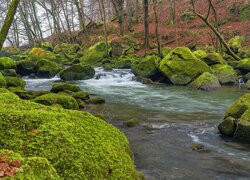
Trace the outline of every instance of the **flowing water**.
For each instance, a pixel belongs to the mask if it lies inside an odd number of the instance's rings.
[[[88,111],[98,114],[105,114],[108,121],[123,131],[127,136],[132,147],[137,168],[144,173],[146,179],[151,180],[180,179],[217,179],[221,180],[238,179],[250,179],[250,146],[246,144],[235,142],[230,139],[223,138],[218,134],[217,125],[221,122],[225,110],[237,99],[244,93],[238,88],[222,88],[218,91],[208,92],[193,90],[183,87],[160,85],[146,85],[133,80],[135,76],[128,70],[114,70],[110,72],[104,72],[101,68],[97,68],[95,78],[89,80],[79,81],[75,81],[81,88],[93,94],[106,98],[107,104],[86,107]],[[56,78],[50,79],[26,79],[27,85],[26,89],[37,90],[48,90],[54,82],[60,78]],[[122,122],[134,117],[140,119],[140,125],[133,128],[127,128],[123,126]],[[206,150],[200,151],[192,151],[192,144],[203,144]]]

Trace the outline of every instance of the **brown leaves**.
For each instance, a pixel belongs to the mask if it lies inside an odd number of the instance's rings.
[[[7,176],[10,177],[14,176],[16,172],[21,171],[21,169],[19,168],[21,164],[22,163],[18,160],[11,162],[7,160],[3,160],[3,158],[5,158],[9,156],[8,154],[0,154],[0,178]]]
[[[40,131],[34,129],[29,132],[28,133],[29,136],[32,136],[38,134],[39,132]]]

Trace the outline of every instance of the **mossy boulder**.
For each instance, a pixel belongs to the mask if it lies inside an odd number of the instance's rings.
[[[54,47],[53,46],[50,42],[44,42],[42,43],[41,44],[41,48],[47,51],[51,51],[52,52]]]
[[[189,48],[183,47],[178,47],[172,51],[161,61],[159,65],[159,69],[173,84],[178,85],[186,85],[192,81],[194,79],[200,75],[205,72],[211,72],[211,70],[209,66],[201,60],[196,57],[190,50]]]
[[[225,61],[222,56],[218,53],[208,53],[207,55],[202,58],[201,58],[204,62],[210,66],[216,64],[225,64]]]
[[[56,62],[54,62],[44,59],[39,59],[36,64],[36,69],[35,67],[36,75],[37,77],[46,78],[50,78],[55,76],[61,69]]]
[[[17,73],[21,75],[22,76],[27,76],[36,72],[36,62],[28,60],[23,60],[25,61],[21,61],[17,63]]]
[[[80,92],[81,90],[81,88],[79,86],[71,84],[66,84],[67,83],[63,84],[53,84],[52,89],[50,90],[52,93],[67,92]]]
[[[21,100],[13,94],[9,93],[2,93],[0,96],[0,143],[2,149],[6,149],[13,150],[25,157],[39,157],[46,158],[56,170],[58,175],[63,179],[141,179],[135,168],[134,162],[131,157],[129,145],[128,141],[124,134],[111,125],[100,119],[88,113],[79,111],[69,110],[61,108],[44,106],[33,102]],[[42,172],[47,169],[39,167]],[[36,179],[40,179],[46,175],[42,176]]]
[[[202,90],[207,90],[207,91],[216,89],[217,88],[221,87],[221,86],[217,77],[214,75],[208,72],[205,72],[201,75],[191,83],[187,86],[194,88]]]
[[[13,93],[17,95],[18,97],[19,95],[19,98],[27,100],[35,99],[35,98],[45,94],[51,93],[48,91],[39,91],[25,90],[24,88],[20,87],[9,87],[8,90]]]
[[[36,157],[23,157],[18,153],[8,150],[4,149],[0,149],[0,161],[6,163],[4,164],[8,167],[2,167],[1,172],[4,172],[3,176],[1,173],[1,178],[5,180],[7,179],[9,180],[14,179],[18,180],[27,179],[45,179],[58,180],[60,179],[55,169],[46,158]],[[8,176],[8,172],[11,172],[14,171],[12,175],[14,176]]]
[[[81,99],[79,100],[85,101],[90,99],[89,93],[82,91],[80,91],[75,93],[71,96],[74,97],[76,99]]]
[[[0,70],[9,69],[15,69],[16,65],[14,61],[12,61],[14,60],[8,57],[0,57]]]
[[[134,47],[136,47],[136,43],[133,41],[131,37],[127,36],[121,36],[123,37],[119,37],[111,40],[110,44],[112,51],[111,50],[112,56],[113,57],[119,57],[123,55],[127,55],[134,52]]]
[[[134,118],[131,119],[125,122],[123,122],[123,126],[124,125],[128,127],[133,127],[139,124],[140,121],[138,120],[140,119]]]
[[[26,84],[27,83],[23,80],[17,77],[13,77],[7,76],[5,78],[6,82],[6,86],[9,87],[17,87],[24,88]]]
[[[93,78],[95,74],[95,71],[93,67],[89,65],[81,64],[78,64],[74,65],[61,71],[60,74],[60,78],[63,80],[68,80],[66,81],[75,80],[84,80]]]
[[[13,77],[17,76],[17,73],[15,69],[4,69],[6,70],[2,70],[1,73],[5,76],[13,76]]]
[[[4,77],[0,71],[0,88],[5,87],[7,83]]]
[[[163,47],[161,50],[161,54],[163,58],[164,57],[171,52],[171,49],[167,47]]]
[[[244,74],[248,74],[246,73],[250,72],[250,58],[245,58],[247,59],[243,59],[238,62],[237,61],[236,68],[238,69],[244,73]]]
[[[95,44],[88,49],[82,58],[80,58],[80,61],[85,63],[86,64],[95,65],[101,62],[107,55],[106,49],[106,45],[105,42],[99,42]],[[108,45],[108,53],[110,53],[111,49],[110,45],[109,47]]]
[[[131,66],[132,73],[133,73],[137,76],[148,78],[150,78],[154,76],[158,73],[158,71],[156,67],[156,61],[157,63],[159,58],[156,56],[148,56],[145,58],[143,58],[139,60],[132,63],[132,68]]]
[[[17,55],[20,54],[21,50],[20,48],[12,47],[5,47],[7,48],[3,48],[0,52],[0,55],[1,53],[4,57],[5,56],[9,57],[13,55]]]
[[[56,104],[58,104],[62,106],[63,108],[68,109],[79,109],[77,101],[73,98],[67,95],[58,94],[50,93],[51,94],[46,94],[38,97],[34,99],[34,102],[49,106]]]
[[[93,97],[95,98],[91,98],[88,102],[91,104],[101,104],[105,103],[105,99],[100,97]]]
[[[202,59],[206,57],[207,55],[207,53],[205,51],[201,50],[197,50],[192,53],[199,59]]]
[[[54,53],[58,54],[59,53],[64,53],[69,55],[73,55],[75,54],[81,49],[79,45],[78,44],[74,44],[65,43],[55,46],[54,51]]]
[[[224,116],[224,120],[218,127],[219,130],[221,134],[229,136],[232,136],[239,139],[250,142],[250,93],[247,93],[233,103],[227,110]]]
[[[121,57],[117,59],[114,61],[115,67],[117,69],[130,69],[131,67],[132,61],[133,63],[136,59],[137,58],[133,58],[128,56],[121,56]]]
[[[222,85],[238,84],[236,83],[238,83],[238,79],[236,71],[231,66],[224,64],[225,65],[219,64],[218,64],[211,66],[211,68],[213,73],[218,79]]]
[[[244,38],[241,36],[237,36],[233,37],[232,39],[230,39],[228,43],[231,49],[236,53],[238,53],[240,48],[241,48],[243,41],[244,43]]]
[[[29,60],[36,61],[41,59],[45,59],[51,61],[57,62],[59,63],[61,61],[58,56],[55,56],[57,55],[49,51],[47,51],[41,48],[31,48],[33,49],[29,52],[28,57]]]

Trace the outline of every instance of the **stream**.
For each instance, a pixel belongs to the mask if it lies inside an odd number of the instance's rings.
[[[170,86],[158,84],[152,85],[146,85],[134,80],[134,76],[130,70],[114,70],[110,72],[105,72],[100,68],[96,68],[96,74],[94,79],[73,82],[88,92],[105,98],[107,103],[104,105],[87,106],[86,110],[95,114],[104,114],[108,121],[125,133],[129,140],[133,151],[136,165],[138,170],[142,171],[146,180],[185,179],[217,179],[219,180],[250,179],[250,145],[236,142],[230,139],[222,138],[218,133],[217,126],[222,120],[225,110],[237,99],[244,94],[238,87],[224,87],[216,91],[208,92],[196,90],[192,90],[186,87]],[[24,78],[27,84],[26,88],[32,90],[49,90],[54,82],[60,79],[56,77],[51,79],[32,79]],[[140,125],[133,128],[127,128],[121,123],[132,118],[136,118],[140,119]],[[203,144],[205,149],[202,151],[192,151],[192,144]]]

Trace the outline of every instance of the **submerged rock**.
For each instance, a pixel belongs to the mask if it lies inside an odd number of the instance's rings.
[[[205,72],[211,72],[211,70],[209,66],[201,60],[196,57],[188,48],[184,47],[179,47],[170,52],[160,63],[159,66],[160,71],[167,77],[168,77],[171,82],[176,85],[186,85],[190,83],[193,79]]]
[[[95,74],[95,72],[94,68],[89,65],[81,64],[77,64],[61,71],[60,74],[60,78],[63,80],[71,81],[72,80],[84,80],[93,78]]]
[[[88,102],[91,104],[101,104],[105,103],[105,99],[100,97],[94,97],[96,98],[91,98]]]
[[[250,142],[250,93],[247,93],[232,104],[226,112],[224,116],[224,120],[218,127],[219,130],[221,134],[229,136],[232,136],[238,139]]]
[[[128,127],[133,127],[139,124],[140,120],[136,118],[133,118],[125,122],[123,122],[124,125]]]
[[[207,91],[216,89],[217,88],[221,87],[220,83],[219,82],[219,81],[216,76],[208,72],[205,72],[191,83],[187,86],[194,88],[202,90],[207,90]]]
[[[219,80],[222,85],[235,84],[239,83],[238,82],[238,79],[236,71],[231,66],[224,64],[226,65],[219,64],[211,66],[212,71],[213,73]]]

